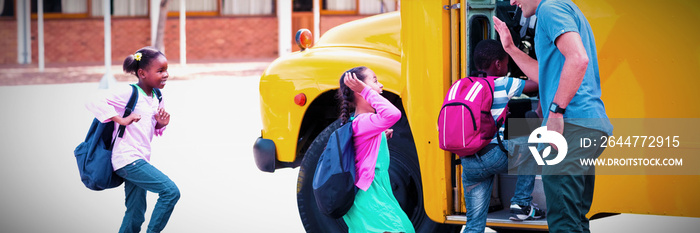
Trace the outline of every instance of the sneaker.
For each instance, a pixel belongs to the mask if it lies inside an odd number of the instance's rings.
[[[526,206],[515,204],[511,204],[510,207],[510,211],[511,215],[509,219],[512,220],[516,221],[535,220],[541,219],[545,217],[546,213],[533,205]]]

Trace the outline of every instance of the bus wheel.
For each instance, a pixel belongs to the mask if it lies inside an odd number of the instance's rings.
[[[405,114],[402,114],[402,118],[393,126],[393,137],[388,140],[390,155],[390,164],[389,171],[393,192],[402,209],[406,213],[413,224],[416,232],[459,232],[462,226],[437,223],[431,220],[425,212],[423,198],[422,183],[417,154],[412,134]]]
[[[318,209],[313,192],[312,183],[318,160],[327,143],[329,137],[340,125],[340,121],[336,120],[321,132],[310,145],[303,158],[299,169],[299,173],[297,183],[297,200],[299,213],[306,232],[311,233],[325,233],[348,232],[348,228],[342,218],[338,219],[331,218],[321,213]]]
[[[439,224],[431,220],[425,213],[420,172],[415,147],[409,125],[404,115],[392,128],[394,132],[392,138],[388,140],[391,159],[389,171],[394,194],[401,207],[412,222],[417,232],[458,232],[461,226]],[[317,136],[308,149],[302,161],[299,172],[297,187],[297,197],[299,213],[306,232],[347,232],[348,229],[342,218],[334,219],[326,216],[319,212],[313,195],[312,182],[318,159],[324,148],[331,133],[339,127],[340,122],[337,120],[330,125]]]

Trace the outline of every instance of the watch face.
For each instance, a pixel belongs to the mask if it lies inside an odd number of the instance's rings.
[[[551,112],[564,114],[565,110],[565,109],[559,107],[556,103],[552,103],[550,106],[549,110],[551,111]]]

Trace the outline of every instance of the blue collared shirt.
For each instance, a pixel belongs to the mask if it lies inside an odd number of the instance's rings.
[[[567,107],[564,116],[568,123],[572,123],[584,127],[599,130],[612,136],[613,127],[607,116],[601,96],[601,89],[595,40],[590,24],[577,6],[569,0],[542,0],[536,10],[537,22],[535,38],[535,49],[537,53],[539,66],[539,84],[540,102],[542,106],[544,118],[543,126],[546,125],[546,120],[549,114],[549,107],[553,100],[558,88],[565,58],[556,46],[555,41],[561,35],[567,32],[576,32],[580,35],[588,56],[589,62],[582,82],[577,92]]]

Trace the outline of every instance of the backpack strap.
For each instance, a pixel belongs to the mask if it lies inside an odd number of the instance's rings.
[[[153,88],[153,91],[157,98],[160,104],[161,101],[162,103],[162,96],[161,92],[159,88]]]
[[[135,107],[136,103],[138,99],[138,90],[135,84],[131,84],[132,89],[132,93],[130,98],[125,107],[125,111],[123,117],[126,117],[130,115],[133,111]],[[125,129],[126,126],[122,125],[120,125],[118,129],[118,134],[117,134],[119,138],[122,138],[124,133]],[[113,139],[116,140],[116,139],[117,138]],[[111,143],[114,144],[114,143],[115,142]]]
[[[503,152],[508,153],[508,152],[503,144],[503,140],[500,135],[500,129],[505,123],[506,118],[508,111],[508,106],[506,103],[506,106],[501,114],[497,120],[496,118],[496,124],[497,128],[496,131],[496,135],[495,135],[497,139],[499,148],[503,151]],[[490,83],[494,82],[493,88],[492,86],[491,93],[492,97],[491,101],[491,105],[493,109],[494,94],[495,90],[495,81],[496,77],[488,77],[486,81],[490,88],[491,88],[491,87]]]
[[[489,87],[489,88],[491,95],[491,109],[493,106],[494,96],[495,88],[495,78],[491,77],[489,77],[484,79],[486,83]],[[492,87],[491,83],[493,83],[494,84]]]
[[[498,143],[499,148],[503,151],[503,152],[508,153],[507,149],[504,147],[503,142],[504,139],[502,139],[499,132],[500,132],[500,127],[504,124],[499,122],[505,122],[505,116],[502,121],[497,121],[497,127],[496,136]]]
[[[341,149],[340,136],[338,134],[338,130],[334,131],[333,134],[335,134],[338,151],[339,151],[338,156],[339,161],[341,165],[341,167],[344,167],[343,160],[343,151]],[[351,125],[350,127],[352,127]]]
[[[332,133],[335,135],[337,144],[337,149],[338,147],[339,151],[338,155],[341,166],[341,167],[345,167],[346,166],[342,163],[344,162],[343,155],[343,151],[340,151],[341,145],[340,140],[340,136],[338,133],[341,127],[345,126],[347,124],[350,124],[350,129],[352,132],[352,122],[356,116],[355,113],[354,111],[348,119],[348,123],[347,121],[345,124],[341,124],[341,126]]]

